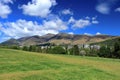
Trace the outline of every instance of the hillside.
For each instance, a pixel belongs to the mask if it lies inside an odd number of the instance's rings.
[[[119,39],[120,41],[120,37],[116,37],[116,38],[109,39],[101,42],[93,43],[91,44],[103,45],[113,46]]]
[[[0,49],[0,80],[119,80],[120,78],[120,60],[116,59],[108,59],[102,58],[86,57],[74,56],[60,55],[56,55],[36,53],[20,51],[7,49]]]
[[[4,45],[8,45],[6,46],[11,45],[17,45],[24,46],[27,45],[25,46],[33,45],[37,45],[42,43],[46,43],[47,41],[47,43],[62,44],[86,44],[99,42],[104,41],[106,40],[115,38],[117,36],[102,35],[88,36],[90,35],[73,35],[64,33],[60,33],[55,35],[53,34],[49,34],[41,36],[36,36],[38,35],[33,36],[18,38],[20,39],[11,39],[6,41],[0,44]]]

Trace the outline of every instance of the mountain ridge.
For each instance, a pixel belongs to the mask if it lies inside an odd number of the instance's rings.
[[[13,45],[24,46],[37,45],[43,43],[47,43],[45,42],[49,43],[53,43],[58,45],[63,44],[73,44],[71,45],[80,44],[87,44],[99,42],[104,41],[110,39],[112,39],[117,37],[119,36],[104,35],[93,35],[95,36],[88,35],[74,34],[60,33],[58,34],[48,34],[41,36],[36,35],[34,36],[23,37],[18,39],[10,39],[6,41],[1,43],[1,45]]]

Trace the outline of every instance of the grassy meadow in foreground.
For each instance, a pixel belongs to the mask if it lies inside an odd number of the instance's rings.
[[[107,59],[103,58],[87,57],[74,56],[64,55],[60,55],[44,54],[28,52],[14,50],[6,49],[0,49],[0,80],[120,80],[120,60],[118,59]]]

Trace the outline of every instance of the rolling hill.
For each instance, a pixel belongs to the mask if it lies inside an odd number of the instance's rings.
[[[0,47],[0,80],[119,80],[120,78],[120,60],[118,59],[111,59],[92,57],[83,57],[77,56],[63,55],[59,55],[45,54],[29,52],[13,50],[9,49],[1,49]]]
[[[117,36],[103,35],[97,35],[93,36],[85,35],[75,35],[63,33],[59,33],[59,34],[54,35],[56,34],[48,34],[43,36],[39,36],[37,35],[28,37],[24,37],[17,39],[11,39],[6,41],[0,44],[3,45],[8,45],[6,46],[11,45],[17,45],[23,46],[27,45],[25,46],[33,45],[37,45],[43,43],[47,43],[62,44],[87,44],[99,42],[104,41],[106,40],[115,38]]]
[[[104,41],[93,43],[91,44],[102,45],[114,46],[114,45],[119,39],[120,41],[120,37],[115,37],[117,38],[112,38]]]

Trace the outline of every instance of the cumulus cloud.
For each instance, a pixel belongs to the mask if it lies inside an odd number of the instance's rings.
[[[96,35],[101,35],[101,33],[99,32],[97,32]]]
[[[1,7],[0,16],[2,18],[7,18],[8,16],[12,11],[8,5],[5,5],[0,3],[0,9]]]
[[[92,24],[98,24],[99,22],[100,21],[94,20],[93,19]]]
[[[67,15],[73,15],[73,12],[69,9],[64,9],[62,12],[62,14]]]
[[[1,3],[13,3],[13,0],[0,0]]]
[[[81,19],[77,20],[72,17],[69,19],[70,20],[66,22],[61,19],[57,16],[53,16],[52,14],[51,18],[41,21],[43,22],[39,24],[38,22],[34,21],[27,21],[22,19],[16,20],[18,21],[12,22],[0,23],[0,32],[1,32],[7,36],[7,37],[16,38],[24,37],[29,36],[37,35],[41,36],[49,33],[56,34],[60,32],[60,31],[67,30],[69,25],[73,28],[83,28],[90,25],[95,24],[97,23],[93,23],[93,21],[97,21],[96,18],[97,17],[95,17],[88,19],[84,18],[86,19]],[[69,32],[69,34],[74,34],[73,32]]]
[[[81,19],[77,20],[72,17],[71,17],[68,22],[68,23],[72,25],[72,28],[83,28],[89,26],[93,24],[98,24],[99,23],[96,19],[95,17],[94,19],[88,18],[90,19],[86,18],[88,19],[84,18],[86,19]]]
[[[96,10],[101,13],[104,14],[109,14],[111,10],[111,9],[118,0],[99,0],[99,2],[97,6],[96,5]]]
[[[88,20],[81,19],[74,22],[76,23],[72,26],[74,27],[83,28],[87,26],[91,25],[90,21]]]
[[[84,33],[84,35],[92,36],[95,34],[88,33]],[[103,35],[99,32],[97,32],[95,35]]]
[[[120,6],[119,8],[115,9],[116,12],[120,12]]]
[[[109,14],[110,12],[110,8],[108,4],[106,3],[101,3],[103,4],[99,4],[96,8],[97,11],[103,14]]]
[[[84,35],[92,36],[92,34],[88,33],[84,33]]]
[[[71,16],[68,22],[70,25],[70,23],[74,23],[76,20],[72,17]]]
[[[69,33],[67,34],[74,35],[74,33],[72,32],[67,32]]]
[[[0,33],[0,37],[2,35],[1,31]]]
[[[9,22],[2,24],[2,26],[0,31],[1,31],[6,35],[10,37],[17,38],[28,36],[39,35],[41,35],[39,36],[44,35],[49,33],[56,34],[60,32],[58,31],[64,30],[68,29],[67,28],[66,24],[59,18],[56,18],[56,19],[49,21],[45,21],[41,24],[38,24],[35,20],[35,22],[32,21],[28,21],[20,19],[15,22]]]
[[[66,24],[66,23],[61,20],[62,19],[57,18],[56,19],[48,21],[44,21],[43,25],[45,30],[57,30],[55,31],[66,30],[67,29]]]
[[[97,16],[93,17],[92,18],[92,24],[99,24],[99,21],[97,20]],[[89,19],[90,19],[90,18],[89,17]]]
[[[8,5],[8,3],[13,3],[13,1],[11,0],[1,0],[0,3],[0,11],[1,9],[0,13],[0,17],[3,18],[7,18],[8,16],[12,11]]]
[[[90,20],[90,18],[91,17],[87,16],[84,18]]]
[[[32,2],[28,2],[28,4],[27,5],[23,5],[19,8],[23,9],[23,14],[33,16],[46,17],[50,12],[51,14],[51,12],[50,8],[56,5],[56,3],[57,5],[56,0],[32,0]]]

